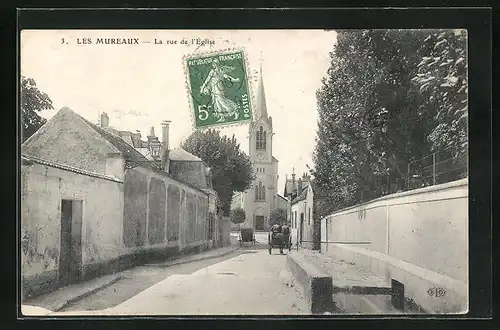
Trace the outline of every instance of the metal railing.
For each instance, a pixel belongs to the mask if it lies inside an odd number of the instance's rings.
[[[448,182],[461,179],[467,177],[468,172],[467,159],[467,154],[466,150],[458,150],[454,148],[448,148],[443,150],[434,152],[433,153],[418,159],[412,159],[408,164],[405,190],[409,190]]]
[[[406,170],[398,175],[394,173],[386,175],[374,175],[367,180],[373,181],[369,184],[357,183],[353,180],[352,184],[339,190],[346,196],[337,203],[331,202],[331,197],[330,193],[325,195],[320,192],[315,192],[315,199],[318,201],[329,201],[324,204],[325,212],[319,211],[322,217],[342,209],[367,202],[380,197],[396,193],[458,180],[468,177],[468,167],[467,148],[462,148],[450,147],[445,149],[436,151],[420,158],[413,158],[408,162]]]

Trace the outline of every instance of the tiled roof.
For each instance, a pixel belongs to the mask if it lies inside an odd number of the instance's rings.
[[[148,168],[160,174],[166,176],[170,176],[153,162],[149,160],[143,155],[133,147],[126,142],[119,136],[108,131],[94,124],[82,117],[83,120],[87,123],[100,134],[103,138],[107,140],[121,152],[124,158],[128,161],[139,164],[144,167]],[[203,190],[179,178],[175,177],[174,179],[177,181],[206,194]],[[183,156],[187,154],[196,157],[184,150]],[[200,161],[200,158],[195,157]],[[172,151],[169,153],[172,154]]]
[[[125,160],[134,163],[139,164],[144,167],[151,169],[157,170],[161,170],[155,163],[149,160],[132,146],[126,142],[119,136],[92,123],[86,119],[82,117],[84,121],[101,135],[101,137],[105,139],[118,149],[123,156]],[[167,174],[162,171],[162,174]]]
[[[306,199],[307,198],[308,186],[307,186],[303,188],[302,191],[299,196],[298,196],[290,203],[294,204],[298,202]]]
[[[151,161],[153,161],[154,160],[151,155],[150,149],[148,148],[142,147],[140,148],[135,148],[138,152],[142,154],[145,158]]]
[[[108,130],[94,124],[68,108],[64,108],[57,112],[65,111],[79,118],[98,133],[102,138],[106,140],[112,145],[121,153],[125,160],[149,169],[163,176],[172,177],[153,162],[147,159],[144,155],[122,139],[118,134],[120,134],[118,130],[112,128]],[[56,167],[57,166],[64,169],[88,175],[92,175],[110,179],[110,177],[104,176],[69,166],[38,159],[37,162],[42,162],[42,161],[48,165]],[[193,185],[173,176],[173,179],[187,186],[197,190],[205,194],[208,194],[201,189]],[[45,125],[29,138],[33,139],[35,135],[43,134]],[[26,162],[33,161],[34,157],[26,155],[22,160]],[[29,139],[23,143],[25,144],[28,142]]]
[[[118,136],[119,136],[126,142],[130,145],[134,147],[137,147],[134,143],[132,139],[131,134],[128,132],[119,132]]]
[[[181,148],[178,148],[171,150],[169,154],[169,159],[173,161],[192,161],[201,162],[202,160],[198,157]]]
[[[142,148],[147,147],[147,142],[140,139],[140,134],[138,133],[131,133],[131,139],[134,147],[138,148]]]
[[[47,166],[48,166],[64,170],[80,174],[88,176],[107,180],[119,183],[123,183],[123,181],[113,177],[80,169],[75,167],[46,160],[33,156],[23,154],[21,157],[22,162],[30,163],[32,162]]]
[[[132,146],[126,142],[119,136],[112,133],[94,124],[82,117],[83,120],[90,126],[99,133],[102,137],[108,141],[121,152],[125,159],[129,161],[141,163],[144,162],[151,163],[145,157]]]
[[[287,179],[285,185],[284,195],[286,195],[292,193],[298,189],[298,180],[293,181],[292,179]],[[308,187],[310,182],[308,181],[302,181],[302,188],[304,188]]]

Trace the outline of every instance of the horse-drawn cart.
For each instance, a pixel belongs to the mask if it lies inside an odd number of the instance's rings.
[[[255,246],[256,242],[255,235],[252,228],[241,228],[239,234],[239,240],[240,246],[243,246],[244,243],[250,243]]]
[[[279,248],[288,249],[288,251],[291,251],[292,242],[290,233],[277,232],[273,232],[272,229],[268,234],[268,248],[269,254],[272,254],[272,249],[275,248]]]

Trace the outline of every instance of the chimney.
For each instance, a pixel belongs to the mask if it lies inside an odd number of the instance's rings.
[[[169,172],[169,124],[171,121],[166,120],[161,123],[162,129],[162,144],[163,148],[162,159],[162,167],[168,174]]]
[[[150,133],[147,137],[148,143],[148,147],[150,144],[155,138],[156,137],[154,131],[154,127],[151,127],[150,132]]]
[[[298,180],[298,190],[297,194],[299,195],[302,191],[302,180],[300,177]]]
[[[109,126],[109,117],[106,112],[102,112],[100,122],[101,127],[105,128]]]

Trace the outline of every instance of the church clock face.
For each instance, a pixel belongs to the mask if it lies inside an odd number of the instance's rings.
[[[257,157],[259,160],[263,160],[264,158],[264,154],[263,153],[259,153],[258,152]]]

